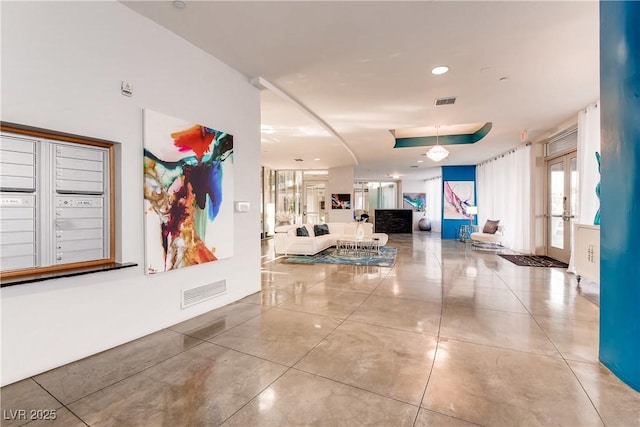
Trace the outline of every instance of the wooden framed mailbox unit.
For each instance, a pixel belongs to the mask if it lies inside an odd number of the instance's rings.
[[[78,269],[115,263],[114,143],[100,140],[11,124],[2,122],[0,128],[0,278],[4,279],[56,272],[65,272]]]

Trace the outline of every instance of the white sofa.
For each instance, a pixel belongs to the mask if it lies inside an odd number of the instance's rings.
[[[474,246],[484,245],[488,245],[501,246],[504,239],[504,234],[505,226],[499,225],[495,234],[481,232],[483,231],[471,233],[470,238]]]
[[[359,224],[355,222],[351,223],[327,223],[329,234],[316,236],[314,232],[314,224],[303,224],[279,226],[275,228],[274,243],[276,254],[297,255],[313,255],[323,250],[336,245],[337,240],[344,238],[355,238],[356,228]],[[373,224],[369,223],[359,223],[364,230],[364,238],[378,238],[380,246],[386,245],[388,239],[388,235],[383,233],[373,233]],[[296,236],[296,229],[303,226],[307,229],[309,236]]]

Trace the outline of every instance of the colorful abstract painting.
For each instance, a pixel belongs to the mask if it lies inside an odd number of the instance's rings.
[[[426,202],[426,193],[403,193],[403,205],[404,209],[411,209],[414,211],[424,211]]]
[[[227,258],[233,256],[233,136],[206,126],[192,123],[146,109],[144,113],[144,206],[145,228],[145,253],[146,273],[151,274],[168,271]]]
[[[471,219],[470,215],[466,213],[466,207],[475,205],[474,185],[474,181],[444,181],[444,219]]]

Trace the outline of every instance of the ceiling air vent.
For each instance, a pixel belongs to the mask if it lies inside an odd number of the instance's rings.
[[[450,105],[454,104],[456,100],[456,97],[446,97],[448,98],[444,98],[436,99],[435,104],[435,106]]]

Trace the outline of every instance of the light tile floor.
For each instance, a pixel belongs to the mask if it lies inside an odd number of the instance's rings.
[[[399,249],[394,268],[316,264],[295,266],[273,256],[272,241],[263,241],[262,291],[235,303],[116,348],[2,388],[2,426],[23,425],[24,421],[8,419],[16,409],[56,409],[57,420],[28,425],[95,426],[371,426],[640,426],[640,396],[598,363],[598,288],[577,288],[574,277],[559,269],[518,267],[490,252],[473,251],[467,243],[440,240],[435,234],[392,235],[388,244]]]

